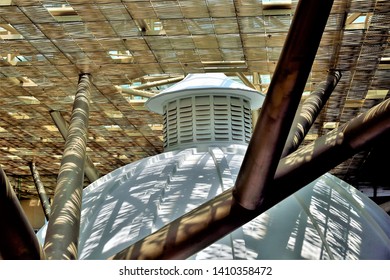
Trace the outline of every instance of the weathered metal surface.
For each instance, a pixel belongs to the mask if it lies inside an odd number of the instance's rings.
[[[368,147],[372,147],[379,138],[388,137],[390,130],[390,99],[387,99],[344,125],[319,138],[312,143],[301,148],[280,161],[278,167],[273,185],[276,186],[275,190],[269,189],[267,196],[267,203],[275,204],[283,198],[291,194],[305,184],[309,183],[319,175],[328,171],[332,168],[343,162],[357,153]]]
[[[45,254],[48,259],[77,259],[77,250],[79,235],[80,219],[80,215],[82,200],[82,195],[84,176],[84,169],[86,148],[89,111],[90,85],[90,78],[88,74],[84,74],[80,76],[79,84],[75,98],[72,115],[66,140],[65,147],[57,182],[52,208],[52,212],[48,226],[44,247]]]
[[[69,125],[68,124],[65,120],[60,111],[51,111],[50,114],[54,122],[61,134],[64,140],[66,141],[67,134]],[[99,172],[92,161],[88,155],[86,155],[84,170],[85,174],[87,177],[90,183],[91,183],[98,179],[100,176]]]
[[[298,106],[324,30],[333,2],[329,0],[317,2],[302,0],[298,5],[282,52],[280,57],[256,125],[234,188],[233,192],[239,204],[250,210],[260,207],[265,189],[272,180]]]
[[[47,221],[49,221],[51,211],[51,207],[50,202],[47,196],[45,188],[40,179],[40,175],[33,160],[31,163],[30,161],[30,168],[34,181],[43,210]]]
[[[283,150],[282,154],[282,158],[286,156],[297,149],[302,142],[324,106],[326,102],[336,86],[341,77],[341,73],[338,71],[334,71],[330,70],[328,75],[326,81],[320,83],[317,87],[309,96],[303,103],[301,108],[298,111],[295,117],[287,139],[286,144]]]

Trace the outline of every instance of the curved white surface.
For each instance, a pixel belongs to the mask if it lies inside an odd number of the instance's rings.
[[[194,148],[168,152],[141,160],[118,169],[94,182],[84,190],[79,247],[79,259],[106,259],[178,217],[217,195],[224,190],[233,186],[246,149],[246,145],[232,145],[225,147],[214,147],[204,150]],[[193,259],[390,259],[390,217],[366,196],[344,182],[329,174],[326,174],[247,224],[195,255]],[[46,226],[38,234],[42,242],[44,237]]]
[[[259,109],[263,103],[265,96],[259,92],[241,83],[235,81],[229,78],[225,74],[219,73],[208,73],[204,74],[188,74],[181,82],[177,83],[149,99],[145,104],[148,109],[159,114],[163,114],[163,108],[166,102],[178,98],[178,96],[183,97],[190,96],[196,94],[210,94],[228,96],[246,96],[250,101],[251,109]]]

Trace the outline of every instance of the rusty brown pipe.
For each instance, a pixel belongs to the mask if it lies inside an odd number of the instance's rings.
[[[91,88],[90,76],[83,73],[80,77],[72,112],[71,119],[66,139],[63,158],[62,159],[57,181],[50,218],[48,225],[44,246],[44,251],[47,259],[54,259],[58,260],[67,259],[77,259],[78,255],[78,245],[81,211],[85,161],[89,112],[90,86]]]
[[[331,168],[336,166],[355,154],[373,145],[384,136],[387,137],[390,132],[390,98],[341,127],[314,141],[312,145],[301,148],[287,157],[280,160],[274,180],[261,207],[254,210],[247,210],[236,202],[230,189],[172,222],[113,256],[109,259],[184,259],[188,258],[254,218],[318,177],[323,174]]]
[[[265,189],[272,181],[297,109],[319,45],[333,4],[333,0],[314,1],[308,0],[300,0],[297,6],[291,26],[268,91],[241,167],[233,190],[234,196],[239,204],[250,211],[260,207]]]
[[[33,161],[29,163],[30,170],[32,174],[33,178],[37,191],[43,210],[45,216],[47,221],[49,221],[51,210],[51,206],[48,198],[46,192],[45,188],[41,182],[39,173],[37,169],[34,161]]]
[[[68,124],[62,115],[59,111],[52,110],[50,113],[51,117],[62,136],[65,141],[66,141],[68,130],[69,125]],[[88,155],[86,155],[84,170],[85,174],[90,182],[91,183],[97,180],[100,176],[99,172],[92,161]]]
[[[43,259],[43,255],[40,246],[33,229],[27,218],[13,189],[10,184],[4,171],[0,165],[0,210],[2,227],[0,231],[0,259],[13,260],[36,260]]]
[[[276,187],[275,190],[269,189],[266,200],[268,204],[274,205],[282,199],[290,195],[304,185],[309,183],[319,176],[318,174],[323,174],[367,147],[372,146],[374,141],[381,136],[389,137],[390,129],[390,98],[379,104],[340,127],[319,138],[315,141],[311,143],[282,159],[279,163],[273,184],[275,186],[285,186],[283,187]],[[314,178],[313,174],[317,175]]]
[[[326,103],[334,89],[337,85],[341,77],[341,72],[333,70],[329,71],[325,81],[321,82],[317,87],[307,98],[303,103],[301,108],[298,111],[294,119],[293,124],[291,128],[285,145],[281,156],[282,158],[288,155],[293,152],[297,149],[304,139],[309,130],[314,123],[317,117]]]
[[[156,87],[169,84],[178,82],[184,79],[184,76],[178,76],[180,77],[175,77],[162,80],[151,82],[147,82],[147,83],[132,87],[132,89],[139,90],[147,89],[152,87]]]

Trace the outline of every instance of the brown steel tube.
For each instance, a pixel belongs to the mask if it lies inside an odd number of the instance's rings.
[[[275,186],[282,186],[274,190],[269,189],[266,200],[268,204],[274,204],[296,191],[303,185],[307,184],[314,180],[318,175],[316,174],[322,174],[346,160],[358,152],[369,146],[372,146],[375,139],[382,135],[387,137],[390,132],[390,98],[381,103],[342,126],[317,139],[317,140],[282,159],[279,163],[273,184]]]
[[[49,221],[51,210],[51,206],[44,187],[40,179],[39,173],[37,169],[34,161],[31,161],[29,165],[38,194],[45,216],[47,221]]]
[[[163,227],[155,232],[113,256],[109,259],[186,259],[267,210],[291,194],[323,174],[331,168],[338,165],[349,157],[372,145],[383,136],[387,136],[390,131],[390,98],[365,113],[354,119],[342,127],[329,133],[313,142],[309,147],[303,147],[280,161],[274,180],[261,207],[254,210],[248,210],[236,203],[232,193],[232,189],[228,190],[211,200]]]
[[[136,90],[149,89],[147,88],[155,87],[168,84],[175,83],[180,81],[184,79],[184,76],[178,76],[180,77],[175,77],[162,80],[151,82],[146,83],[141,85],[132,87],[131,89]]]
[[[249,82],[249,79],[245,76],[246,75],[240,72],[236,72],[236,74],[245,85],[251,88],[256,90],[256,88],[250,80]]]
[[[52,110],[54,111],[50,111],[50,116],[51,114],[52,119],[57,127],[63,138],[66,141],[68,130],[69,125],[68,124],[63,117],[61,113],[61,112]],[[85,174],[90,182],[91,183],[100,178],[99,172],[94,165],[92,161],[88,155],[86,155],[84,170]]]
[[[38,260],[43,258],[42,252],[39,244],[32,227],[27,218],[3,170],[0,165],[0,211],[2,227],[0,231],[0,259],[15,260],[21,259],[26,260]]]
[[[65,145],[64,154],[61,163],[54,196],[50,220],[48,224],[44,247],[44,249],[47,259],[77,259],[78,253],[78,245],[80,222],[83,184],[84,180],[84,171],[86,148],[89,111],[90,85],[90,79],[88,74],[84,74],[80,76],[79,83],[75,99],[70,123]]]
[[[157,94],[150,92],[142,90],[131,88],[123,88],[119,86],[116,86],[117,90],[121,93],[124,93],[139,96],[148,98],[153,97]]]
[[[282,158],[295,151],[299,146],[302,142],[311,127],[339,81],[341,77],[341,73],[338,71],[329,71],[326,80],[320,83],[317,87],[302,104],[302,107],[296,115],[281,156]]]
[[[263,105],[240,170],[236,182],[233,192],[237,202],[245,208],[251,210],[258,208],[261,204],[265,188],[272,181],[292,123],[317,51],[329,15],[333,4],[333,0],[314,1],[310,0],[300,0],[296,9],[290,29]]]

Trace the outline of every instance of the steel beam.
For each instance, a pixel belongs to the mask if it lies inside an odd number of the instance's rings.
[[[282,197],[286,197],[299,189],[302,185],[306,185],[322,174],[346,160],[362,150],[373,146],[374,142],[381,136],[386,137],[390,136],[390,99],[387,99],[349,122],[321,137],[284,158],[279,163],[273,185],[285,187],[277,187],[277,191],[270,190],[267,194],[267,203],[276,204]]]
[[[86,151],[89,110],[90,88],[90,77],[87,73],[80,76],[77,92],[73,107],[69,128],[66,139],[64,152],[57,180],[57,185],[55,191],[50,219],[48,226],[44,245],[44,249],[47,259],[77,259],[78,253],[78,245],[80,222],[84,176],[85,157]]]
[[[36,237],[34,231],[25,214],[14,191],[9,182],[4,171],[0,165],[0,219],[2,227],[0,231],[0,259],[15,260],[21,259],[26,260],[36,260],[43,259],[43,255],[40,246]]]
[[[33,160],[29,165],[33,178],[38,194],[44,213],[47,221],[49,221],[51,210],[51,206],[44,187],[40,179],[40,175]]]
[[[282,152],[306,83],[329,15],[333,4],[333,0],[316,1],[306,0],[301,0],[298,4],[281,54],[257,122],[234,187],[233,193],[238,203],[248,210],[252,210],[260,207],[265,189],[273,179]]]
[[[123,88],[119,86],[116,86],[116,88],[120,93],[124,93],[139,96],[149,98],[155,96],[156,94],[147,91],[135,89],[133,88]]]
[[[390,132],[390,98],[341,127],[316,140],[308,147],[302,147],[287,157],[280,160],[275,176],[262,205],[254,210],[249,210],[244,208],[236,202],[230,189],[219,195],[213,199],[170,223],[113,256],[109,259],[185,259],[205,248],[229,233],[253,219],[296,191],[323,174],[331,168],[336,166],[355,154],[373,145],[383,137],[387,137]]]
[[[244,74],[240,72],[236,72],[236,74],[245,85],[251,88],[256,90],[256,88],[253,83],[249,81],[249,80]]]
[[[60,132],[64,140],[66,141],[69,126],[62,115],[61,112],[52,110],[54,111],[50,111],[50,116],[51,114],[52,119]],[[100,176],[99,172],[92,161],[88,155],[86,155],[85,162],[84,170],[85,174],[90,182],[91,183],[97,180]]]
[[[140,90],[149,88],[153,87],[157,87],[163,85],[174,83],[176,83],[184,79],[184,76],[180,76],[178,77],[170,78],[162,80],[151,82],[147,82],[147,83],[132,87],[131,89],[136,90]]]
[[[303,103],[301,108],[298,111],[295,117],[283,151],[281,156],[282,158],[286,156],[297,149],[304,139],[309,130],[314,123],[317,117],[326,103],[341,77],[341,73],[338,71],[329,71],[326,80],[320,83],[317,87],[308,97]]]

